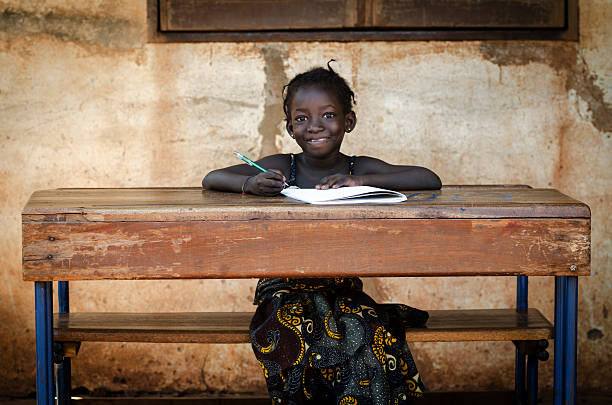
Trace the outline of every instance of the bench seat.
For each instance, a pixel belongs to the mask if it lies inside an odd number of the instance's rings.
[[[88,341],[111,342],[206,343],[249,343],[249,324],[253,313],[249,312],[154,313],[79,312],[75,313],[54,313],[54,341],[59,342],[81,342]],[[531,308],[526,310],[506,309],[429,310],[430,318],[425,327],[407,329],[406,336],[407,340],[413,342],[496,341],[553,339],[553,325],[536,309]]]

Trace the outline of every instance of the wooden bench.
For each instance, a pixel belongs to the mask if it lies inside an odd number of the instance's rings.
[[[69,358],[76,357],[82,342],[131,342],[231,344],[249,343],[249,324],[253,313],[247,312],[150,313],[87,312],[83,313],[54,313],[53,339],[56,347],[54,353],[56,361],[65,368]],[[529,356],[533,365],[528,376],[530,383],[528,393],[523,386],[516,394],[522,403],[537,404],[537,360],[548,360],[548,340],[553,338],[553,325],[536,309],[530,308],[526,310],[506,309],[437,310],[429,310],[430,317],[425,327],[406,329],[406,339],[410,342],[508,341],[514,341],[520,356]],[[68,403],[69,380],[66,375],[64,383],[67,387],[59,403]]]
[[[58,396],[60,403],[70,396],[70,361],[81,341],[246,343],[251,313],[68,313],[68,281],[99,279],[141,279],[382,276],[517,276],[517,309],[432,310],[426,327],[407,330],[408,341],[432,341],[513,340],[517,347],[516,389],[518,398],[525,399],[525,356],[530,403],[537,401],[537,360],[544,358],[545,340],[555,337],[555,401],[575,404],[577,295],[577,278],[590,273],[590,213],[588,207],[554,190],[491,186],[487,187],[446,187],[440,191],[408,192],[408,202],[396,205],[315,207],[293,202],[283,197],[263,198],[189,189],[64,189],[35,192],[23,211],[23,279],[35,282],[37,339],[37,403],[52,404],[54,395],[53,360],[58,360]],[[536,309],[527,309],[527,276],[555,276],[555,322],[554,326]],[[60,313],[52,317],[52,284],[57,279]],[[309,242],[307,250],[295,245],[295,235]],[[272,243],[284,255],[271,254],[268,248]]]
[[[83,342],[87,341],[110,342],[202,343],[249,343],[249,323],[253,314],[249,312],[147,313],[128,313],[91,312],[87,313],[55,313],[54,318],[54,342]],[[553,339],[553,325],[536,309],[531,308],[526,311],[518,311],[514,309],[433,310],[429,311],[430,317],[425,327],[406,329],[406,340],[413,342],[499,341],[533,341]]]

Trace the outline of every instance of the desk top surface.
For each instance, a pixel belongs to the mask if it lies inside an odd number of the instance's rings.
[[[327,206],[315,206],[295,201],[283,196],[263,197],[211,191],[198,188],[135,188],[113,189],[58,189],[35,191],[22,211],[24,222],[39,222],[41,214],[46,222],[64,222],[71,217],[89,221],[138,221],[143,220],[172,221],[191,220],[311,219],[396,218],[590,218],[590,211],[588,206],[553,189],[533,189],[527,186],[446,186],[442,190],[414,191],[403,192],[409,198],[405,203],[380,205],[366,204]]]
[[[268,198],[202,190],[198,188],[86,189],[45,190],[34,193],[23,211],[23,267],[25,280],[204,278],[383,276],[498,275],[588,275],[590,268],[590,212],[588,206],[551,189],[533,189],[523,186],[450,186],[441,190],[405,192],[409,200],[401,204],[317,206],[297,202],[281,196]]]

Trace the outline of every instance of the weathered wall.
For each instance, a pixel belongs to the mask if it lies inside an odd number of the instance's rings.
[[[358,126],[345,141],[344,153],[373,155],[395,163],[424,165],[436,171],[446,184],[524,183],[537,187],[554,187],[589,204],[593,215],[592,276],[580,283],[579,384],[585,390],[611,390],[612,322],[609,312],[612,289],[611,235],[612,183],[612,42],[612,3],[607,0],[581,0],[581,42],[531,42],[253,43],[147,44],[146,39],[146,0],[46,1],[0,1],[0,275],[0,394],[23,395],[34,391],[34,345],[33,284],[21,281],[20,211],[34,189],[62,187],[198,186],[203,175],[213,168],[235,163],[229,151],[240,150],[254,156],[298,150],[283,130],[279,90],[292,75],[333,58],[357,94]],[[93,344],[85,344],[73,366],[74,384],[92,389],[177,392],[209,390],[264,391],[263,379],[248,346]],[[79,282],[71,284],[73,310],[146,311],[250,310],[254,280],[232,281]],[[433,390],[510,389],[513,379],[513,351],[510,343],[468,344],[414,344],[414,352],[426,384]],[[368,291],[378,300],[396,300],[425,309],[513,306],[514,279],[447,279],[365,280]],[[552,319],[553,279],[533,279],[530,286],[530,300]],[[552,361],[541,365],[541,387],[551,388]]]

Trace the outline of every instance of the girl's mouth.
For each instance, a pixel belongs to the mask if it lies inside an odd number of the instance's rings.
[[[306,140],[307,143],[314,144],[319,144],[327,142],[330,138],[326,136],[324,137],[319,137]]]

